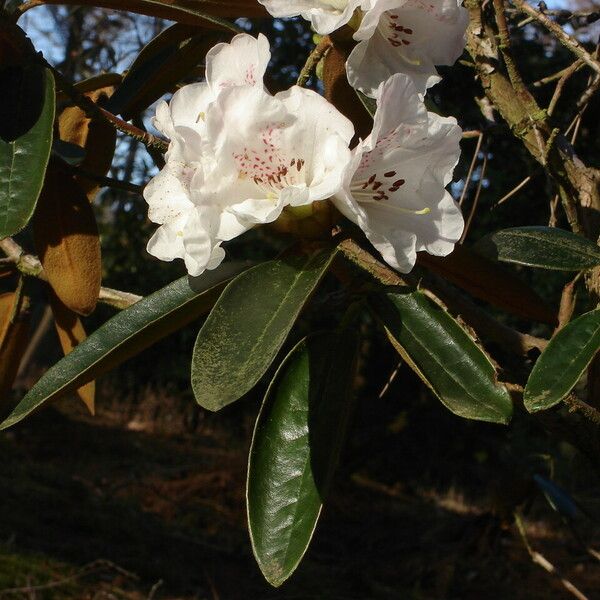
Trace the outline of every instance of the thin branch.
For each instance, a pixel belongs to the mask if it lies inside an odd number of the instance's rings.
[[[578,70],[585,64],[581,59],[577,59],[576,61],[567,67],[553,74],[531,83],[529,87],[532,87],[536,88],[541,87],[562,78],[566,73],[571,71],[574,67],[576,72]]]
[[[42,66],[52,72],[59,88],[68,96],[71,101],[85,112],[86,116],[108,122],[116,129],[129,136],[134,138],[149,147],[153,147],[163,152],[168,149],[168,142],[150,134],[130,124],[94,103],[92,100],[75,88],[73,84],[57,69],[47,61],[41,52],[39,53],[32,53],[32,57]],[[24,42],[24,35],[22,31],[16,24],[6,22],[1,25],[3,33],[9,36],[18,47],[22,47],[25,51],[29,50],[29,45]]]
[[[600,74],[600,62],[587,52],[583,45],[574,38],[566,33],[562,27],[553,21],[545,14],[532,7],[523,0],[511,0],[521,11],[540,23],[549,31],[568,49],[598,74]]]
[[[72,174],[88,179],[97,183],[102,187],[107,187],[120,190],[139,195],[142,195],[144,187],[110,177],[97,175],[79,167],[74,167],[70,169]]]
[[[0,247],[21,273],[34,277],[47,282],[48,278],[38,257],[26,253],[11,237],[0,240]],[[127,308],[142,299],[142,296],[109,288],[102,287],[100,291],[98,301],[121,310]]]
[[[516,525],[523,543],[533,562],[541,567],[548,573],[557,577],[566,590],[579,600],[588,600],[588,598],[575,586],[562,575],[558,569],[541,554],[533,549],[530,544],[527,535],[525,526],[520,514],[517,510],[514,514]]]
[[[594,407],[578,398],[575,394],[571,393],[564,398],[564,402],[570,408],[571,412],[578,412],[597,427],[600,427],[600,412]]]
[[[496,209],[500,205],[507,201],[522,189],[531,181],[532,177],[529,176],[524,179],[516,186],[508,192],[501,198],[497,202],[494,206],[492,210]]]
[[[527,355],[531,350],[535,349],[541,352],[548,344],[547,340],[516,331],[498,321],[441,278],[429,273],[426,277],[425,284],[435,297],[440,298],[443,304],[455,313],[460,315],[469,325],[479,333],[483,333],[503,347],[519,356]],[[346,239],[338,246],[346,258],[367,272],[380,283],[387,286],[414,286],[414,282],[411,276],[401,276],[380,262],[351,239]]]
[[[554,110],[559,99],[565,86],[568,81],[575,73],[580,67],[580,61],[576,61],[569,67],[565,69],[557,84],[551,100],[547,110],[549,117],[553,114]]]
[[[478,139],[473,155],[467,175],[465,182],[459,201],[459,205],[462,206],[466,196],[473,174],[481,147],[483,139],[483,133],[479,131]]]
[[[466,220],[463,232],[459,242],[460,244],[464,243],[470,229],[474,217],[478,207],[483,183],[484,180],[488,162],[488,156],[486,151],[483,155],[483,160],[475,195],[469,214]]]
[[[331,39],[327,36],[325,36],[312,51],[308,57],[299,75],[297,82],[298,86],[303,87],[311,76],[312,72],[316,67],[320,60],[326,56],[332,46]]]

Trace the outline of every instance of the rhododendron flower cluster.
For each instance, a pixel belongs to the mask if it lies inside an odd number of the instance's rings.
[[[452,65],[463,52],[468,15],[458,0],[260,0],[270,13],[278,17],[288,17],[300,15],[310,21],[319,34],[328,34],[348,23],[359,23],[353,37],[359,42],[348,57],[347,66],[348,80],[352,86],[371,97],[376,97],[380,84],[396,73],[404,73],[411,76],[420,94],[439,81],[436,65]]]
[[[222,244],[258,225],[275,222],[283,211],[304,214],[300,208],[331,201],[340,212],[363,229],[369,239],[391,266],[404,272],[411,270],[420,249],[438,255],[449,254],[462,232],[463,220],[459,209],[445,189],[459,156],[460,129],[455,120],[427,113],[414,78],[399,72],[377,86],[378,106],[371,135],[350,150],[354,129],[352,123],[318,93],[296,86],[272,96],[262,82],[271,55],[266,38],[240,34],[229,44],[219,44],[206,55],[206,82],[185,86],[175,93],[170,103],[159,103],[154,124],[170,141],[165,167],[148,183],[143,194],[149,205],[149,219],[160,225],[148,244],[148,252],[163,260],[183,259],[190,275],[196,276],[219,265],[225,256]],[[323,23],[313,6],[343,21],[348,2],[331,1],[300,3],[317,23]]]

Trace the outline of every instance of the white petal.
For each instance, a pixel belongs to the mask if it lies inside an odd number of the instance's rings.
[[[411,76],[419,92],[424,94],[426,89],[439,81],[435,65],[452,65],[463,51],[465,43],[465,33],[468,22],[468,12],[455,0],[430,0],[426,3],[416,0],[382,0],[366,14],[354,38],[361,40],[348,59],[347,72],[351,85],[371,97],[377,97],[378,86],[394,73],[405,73]]]
[[[350,159],[349,143],[354,133],[352,123],[316,92],[295,87],[274,97],[257,87],[234,87],[223,90],[207,112],[206,131],[204,141],[206,160],[214,159],[214,166],[200,193],[206,197],[212,193],[213,201],[229,207],[244,223],[264,223],[276,219],[285,205],[301,205],[330,197],[339,189],[346,166]]]
[[[215,212],[211,209],[198,208],[191,213],[188,219],[183,232],[183,243],[185,251],[184,261],[189,274],[192,276],[198,276],[206,269],[211,260],[214,248],[218,243],[215,239]]]
[[[183,258],[184,254],[183,239],[176,228],[171,225],[162,225],[156,231],[150,239],[147,245],[147,249],[148,253],[161,260],[169,262],[177,258]]]
[[[360,6],[363,0],[259,0],[274,17],[286,17],[301,16],[312,23],[313,27],[317,33],[324,35],[332,32],[350,21],[355,9]]]
[[[244,85],[258,85],[262,87],[264,75],[271,56],[268,39],[260,33],[257,39],[247,34],[239,34],[232,39],[231,43],[221,43],[213,47],[206,55],[206,78],[214,97],[225,87]]]
[[[370,240],[388,263],[398,270],[406,272],[413,267],[417,251],[425,250],[436,255],[447,255],[461,236],[464,224],[459,208],[445,189],[460,154],[461,131],[454,119],[440,117],[424,109],[414,86],[406,75],[395,75],[383,86],[371,136],[354,152],[362,155],[358,167],[356,155],[351,166],[354,170],[350,184],[346,180],[343,193],[336,196],[336,206],[363,229]]]
[[[143,195],[149,206],[148,218],[155,223],[162,224],[173,221],[193,208],[189,195],[189,182],[193,174],[192,170],[184,164],[169,161],[165,166],[156,176],[152,178],[143,191]]]
[[[174,126],[183,126],[194,127],[202,124],[203,120],[203,115],[206,111],[208,106],[213,99],[213,95],[207,83],[195,83],[186,85],[180,88],[173,96],[170,103],[170,108],[172,119]]]

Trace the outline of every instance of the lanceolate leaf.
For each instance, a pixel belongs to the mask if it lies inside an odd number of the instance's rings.
[[[42,376],[7,419],[0,426],[1,430],[17,423],[47,402],[70,392],[103,374],[173,332],[183,327],[209,310],[222,290],[226,281],[246,267],[231,263],[215,271],[207,273],[192,282],[193,289],[187,276],[179,279],[114,316]]]
[[[257,383],[276,357],[296,319],[330,266],[336,250],[325,250],[309,257],[297,256],[271,261],[257,266],[240,275],[229,284],[204,324],[197,338],[193,353],[191,374],[192,386],[197,402],[205,408],[216,411],[239,399]]]
[[[31,128],[25,133],[13,141],[0,140],[0,239],[17,233],[27,224],[33,213],[42,187],[52,145],[52,132],[55,108],[54,80],[50,72],[44,69],[43,76],[44,82],[43,89],[44,99],[39,116]],[[26,103],[31,100],[21,97],[20,102]]]
[[[392,342],[409,364],[432,390],[449,410],[461,417],[504,424],[510,420],[512,413],[512,403],[508,391],[496,381],[495,369],[485,354],[475,343],[466,331],[444,310],[419,291],[400,290],[372,297],[371,302],[376,314],[385,327]]]
[[[183,24],[175,24],[162,32],[146,45],[132,64],[122,82],[106,106],[108,110],[127,119],[143,110],[175,86],[178,82],[203,61],[208,50],[218,42],[226,40],[231,35]]]
[[[357,344],[354,334],[347,331],[340,333],[323,333],[301,341],[282,364],[269,388],[257,420],[250,453],[247,486],[247,506],[250,533],[255,556],[266,579],[274,586],[280,586],[296,569],[309,545],[335,470],[349,419],[351,403],[350,397]]]
[[[117,10],[133,12],[162,18],[188,24],[205,24],[209,22],[238,31],[237,27],[221,18],[230,18],[267,16],[266,9],[255,0],[78,0],[74,1],[60,0],[47,0],[47,4],[71,4],[87,6],[95,6]]]
[[[600,265],[600,247],[586,238],[560,229],[547,227],[521,227],[502,230],[485,237],[476,244],[475,249],[485,256],[501,261],[554,270],[575,271],[594,267]]]
[[[600,310],[595,310],[581,316],[568,324],[554,336],[535,364],[524,391],[524,404],[528,411],[535,412],[548,409],[560,402],[575,386],[590,363],[600,347]]]

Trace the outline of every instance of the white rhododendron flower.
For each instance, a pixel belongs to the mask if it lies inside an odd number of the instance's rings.
[[[177,92],[169,105],[163,104],[157,112],[157,125],[171,140],[164,169],[145,187],[144,195],[149,205],[149,219],[161,225],[148,244],[148,252],[163,260],[184,259],[188,271],[193,277],[217,266],[225,258],[221,243],[237,236],[255,225],[275,221],[286,207],[298,207],[329,198],[338,191],[351,158],[349,144],[354,134],[353,124],[317,93],[296,86],[272,97],[261,83],[269,56],[263,50],[263,41],[242,34],[231,45],[223,44],[210,51],[207,69],[207,83],[188,85]]]
[[[417,89],[421,93],[439,81],[436,65],[452,65],[462,53],[465,45],[465,33],[468,22],[468,13],[457,0],[373,0],[371,9],[366,12],[360,26],[353,37],[359,41],[347,60],[347,72],[350,85],[371,97],[376,97],[380,84],[396,73],[405,73],[413,79]]]
[[[267,38],[260,34],[258,39],[244,33],[233,38],[230,44],[217,44],[206,56],[206,82],[187,85],[175,93],[169,104],[164,101],[158,104],[154,124],[157,129],[171,140],[165,159],[166,164],[159,174],[151,180],[144,190],[144,197],[149,205],[149,219],[160,226],[148,243],[147,251],[161,260],[171,261],[177,258],[184,259],[189,274],[198,275],[206,269],[215,268],[225,257],[220,245],[221,241],[232,238],[244,231],[234,216],[199,200],[194,191],[205,176],[199,159],[206,112],[222,90],[232,86],[263,86],[263,78],[271,55]]]
[[[220,91],[226,87],[244,85],[263,85],[263,79],[271,56],[268,39],[260,33],[257,39],[247,34],[241,34],[234,37],[230,43],[220,43],[213,47],[206,55],[206,81],[184,86],[174,94],[169,105],[164,100],[158,104],[153,124],[156,128],[173,142],[181,142],[176,129],[180,127],[190,127],[202,133],[204,122],[203,116],[208,106],[216,97]],[[167,160],[173,152],[180,150],[181,144],[172,146],[166,156]]]
[[[445,188],[451,181],[452,173],[460,154],[461,131],[454,118],[445,118],[427,112],[411,78],[398,73],[382,85],[372,134],[354,150],[352,163],[347,170],[343,190],[335,196],[334,203],[341,212],[360,227],[388,264],[402,272],[408,272],[414,267],[417,251],[425,251],[436,256],[444,256],[452,252],[455,243],[460,239],[464,226],[460,209]]]
[[[313,91],[296,86],[273,97],[258,87],[232,88],[223,91],[207,113],[205,134],[202,141],[204,162],[210,168],[211,176],[206,178],[199,192],[210,204],[227,205],[227,210],[236,216],[244,226],[275,221],[286,206],[297,207],[328,199],[340,188],[346,168],[352,158],[348,145],[354,134],[353,124],[325,99]]]
[[[274,17],[286,17],[301,16],[305,19],[311,21],[313,27],[318,34],[327,35],[350,21],[355,11],[365,0],[259,0]],[[372,2],[378,0],[367,0]]]

